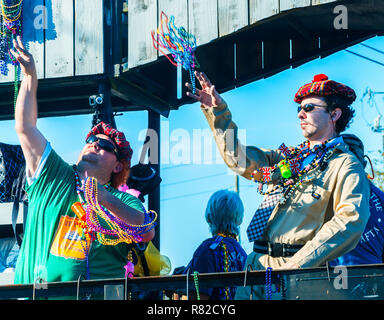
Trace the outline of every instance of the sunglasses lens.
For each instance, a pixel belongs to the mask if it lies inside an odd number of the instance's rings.
[[[100,143],[99,144],[101,148],[105,150],[110,152],[114,152],[115,150],[115,149],[112,144],[111,144],[108,142],[102,140],[98,142]]]
[[[298,113],[302,110],[304,110],[306,112],[311,112],[315,107],[315,105],[311,103],[307,104],[303,106],[298,106]]]
[[[86,143],[91,144],[97,141],[100,148],[106,151],[115,153],[115,154],[118,158],[118,153],[116,149],[113,145],[112,143],[107,140],[96,137],[98,136],[91,135],[86,141]]]
[[[98,138],[96,136],[92,135],[86,140],[86,143],[90,144],[98,140]]]

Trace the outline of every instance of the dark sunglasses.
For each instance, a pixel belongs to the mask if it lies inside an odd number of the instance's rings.
[[[116,156],[118,160],[119,158],[119,153],[116,147],[109,141],[105,139],[100,138],[94,135],[90,135],[86,141],[87,144],[91,144],[95,142],[98,142],[98,146],[102,149],[108,152],[113,152]]]
[[[304,110],[307,114],[307,112],[311,112],[316,107],[320,107],[327,108],[327,106],[321,106],[311,103],[310,103],[303,105],[304,106],[299,105],[297,110],[298,114],[301,110]]]

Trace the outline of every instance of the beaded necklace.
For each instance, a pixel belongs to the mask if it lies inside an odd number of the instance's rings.
[[[194,271],[193,275],[194,279],[194,281],[196,292],[196,296],[197,300],[200,300],[199,286],[198,277],[199,272],[198,271]]]
[[[229,237],[235,239],[237,242],[238,240],[238,238],[236,234],[230,233],[219,233],[221,232],[218,233],[214,236],[220,236],[224,238],[225,237]]]
[[[151,32],[152,39],[154,48],[163,54],[174,66],[181,67],[189,72],[190,80],[193,88],[192,91],[195,95],[195,77],[194,70],[199,67],[198,63],[195,56],[196,44],[196,39],[194,35],[190,33],[188,33],[184,27],[176,27],[174,22],[175,18],[171,15],[170,20],[165,13],[161,11],[160,18],[160,24],[157,30]],[[173,59],[173,60],[162,50],[164,49],[169,52]],[[178,83],[182,80],[180,76],[178,76]]]
[[[122,242],[129,244],[133,242],[138,242],[142,241],[141,234],[148,232],[148,227],[154,227],[154,224],[157,218],[157,214],[152,210],[148,211],[154,215],[153,219],[145,212],[146,217],[144,223],[140,225],[134,225],[126,223],[98,203],[98,199],[97,180],[92,177],[86,177],[83,189],[81,186],[79,176],[75,170],[76,188],[81,204],[86,207],[85,211],[86,211],[85,219],[82,218],[89,230],[95,233],[99,242],[104,245],[116,245]],[[103,221],[107,224],[108,228],[103,227],[101,221]],[[106,190],[111,186],[107,184],[103,186]],[[85,200],[84,202],[81,196],[81,192],[83,192]],[[110,235],[110,238],[105,237]]]
[[[224,272],[229,272],[229,263],[228,250],[226,244],[222,241],[223,258],[224,266]],[[226,301],[230,299],[229,294],[229,287],[225,287],[224,292]]]
[[[272,269],[271,267],[267,267],[266,269],[265,280],[266,284],[265,285],[265,300],[271,300],[272,298],[272,293],[278,292],[277,291],[272,291],[272,286],[271,275]]]
[[[262,195],[266,195],[277,192],[282,192],[283,194],[280,203],[284,204],[288,200],[295,190],[305,182],[311,182],[320,170],[322,170],[333,153],[335,146],[327,148],[328,140],[318,145],[317,145],[310,149],[310,142],[306,141],[295,148],[287,148],[283,143],[279,148],[285,158],[277,164],[271,167],[263,167],[254,171],[251,175],[251,179],[256,182],[256,176],[262,175],[262,179],[259,183],[258,192]],[[263,191],[264,185],[272,181],[271,175],[279,168],[281,172],[281,176],[278,183],[269,191]],[[299,168],[303,161],[311,155],[315,155],[313,159],[300,170]],[[313,178],[305,179],[305,175],[313,169]]]
[[[225,272],[229,272],[229,256],[227,247],[224,241],[222,239],[220,242],[222,250],[223,264],[223,271]],[[224,238],[227,237],[235,239],[237,242],[238,240],[238,239],[236,235],[231,233],[228,234],[224,233],[217,233],[216,236],[219,236]],[[226,300],[230,300],[230,291],[229,287],[225,287],[224,290],[224,295]]]
[[[17,36],[22,34],[22,6],[23,0],[16,2],[12,0],[0,0],[1,7],[0,22],[0,74],[6,76],[7,76],[9,71],[8,64],[12,64],[15,70],[14,83],[14,106],[16,106],[16,101],[18,93],[19,76],[20,70],[20,65],[10,52],[10,48],[13,46],[12,42]]]
[[[82,187],[77,170],[77,168],[74,164],[76,191],[79,198],[79,202],[75,202],[71,207],[80,221],[79,225],[82,230],[82,241],[87,239],[85,247],[82,242],[82,246],[87,262],[87,274],[89,277],[89,264],[88,260],[89,248],[87,244],[95,240],[104,245],[110,245],[114,246],[122,242],[129,244],[133,242],[138,242],[142,241],[142,234],[150,231],[155,226],[155,222],[157,218],[157,214],[154,210],[144,211],[144,223],[140,225],[134,225],[125,223],[119,218],[111,213],[104,207],[98,203],[98,197],[97,180],[92,177],[87,177]],[[103,186],[107,191],[111,186],[109,183]],[[108,228],[102,227],[102,221],[106,224]],[[126,267],[132,267],[129,263],[129,259]]]

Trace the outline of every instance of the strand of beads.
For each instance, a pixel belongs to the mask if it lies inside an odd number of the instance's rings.
[[[272,291],[271,274],[272,269],[271,267],[267,267],[265,277],[265,283],[266,281],[265,288],[265,296],[266,300],[271,300],[272,296]]]
[[[89,254],[90,244],[91,242],[94,238],[93,234],[89,229],[85,221],[85,217],[86,213],[80,202],[76,202],[70,207],[79,219],[79,226],[82,230],[81,239],[80,243],[86,260],[86,279],[88,280],[90,279],[89,264]]]
[[[83,251],[86,258],[86,280],[88,280],[90,279],[89,262],[89,250],[88,243],[89,242],[85,241],[85,245],[83,241],[81,241],[81,246]]]
[[[150,222],[139,225],[134,225],[125,223],[119,218],[111,213],[105,208],[99,205],[97,194],[97,181],[94,177],[89,177],[85,180],[84,189],[84,194],[87,205],[87,210],[86,221],[89,228],[95,232],[96,232],[98,241],[104,245],[116,245],[121,242],[129,243],[136,242],[140,242],[142,239],[141,234],[148,231],[146,228],[152,226],[157,218],[157,214],[153,211],[150,211],[155,214],[153,219]],[[99,220],[103,221],[107,224],[108,228],[103,227]],[[110,238],[105,237],[110,235]]]
[[[1,0],[0,31],[0,74],[6,76],[9,74],[8,64],[12,64],[14,67],[14,108],[16,105],[16,101],[19,89],[19,81],[20,65],[10,52],[10,48],[13,46],[12,41],[17,36],[22,34],[22,21],[21,17],[22,13],[22,6],[23,0],[15,3],[14,1],[10,0]]]
[[[19,74],[20,72],[20,66],[15,64],[14,67],[14,108],[16,108],[16,104],[17,98],[18,97],[20,76]]]
[[[200,300],[199,288],[198,275],[199,274],[198,271],[194,271],[193,275],[194,279],[195,288],[196,290],[196,294],[197,300]]]
[[[184,27],[176,27],[174,21],[174,15],[169,19],[164,12],[161,12],[160,19],[160,25],[156,31],[152,31],[151,34],[154,48],[160,52],[175,66],[181,65],[184,69],[188,71],[190,76],[191,82],[193,88],[192,92],[195,93],[195,77],[194,70],[199,67],[199,66],[194,53],[196,49],[196,40],[195,36],[187,32]],[[168,51],[174,60],[169,57],[165,51]]]
[[[223,257],[224,267],[224,272],[229,272],[229,261],[228,252],[226,244],[222,240]],[[230,299],[229,294],[229,287],[225,287],[224,292],[226,301]]]
[[[12,46],[12,40],[16,38],[17,35],[21,35],[22,31],[21,14],[22,16],[22,6],[23,0],[16,3],[12,1],[0,0],[1,8],[1,21],[0,54],[0,71],[2,75],[8,75],[8,69],[7,65],[11,63],[16,66],[18,63],[10,53],[10,49]]]
[[[322,164],[327,162],[332,155],[334,151],[334,148],[330,148],[330,149],[326,151],[326,153],[318,157],[320,159],[315,159],[312,163],[308,165],[308,167],[307,171],[301,173],[297,178],[294,183],[289,185],[287,191],[285,191],[280,201],[281,204],[285,204],[287,200],[291,197],[293,193],[297,188],[302,186],[303,183],[308,183],[312,181],[317,176],[317,172],[321,170],[321,166]],[[308,171],[315,170],[317,171],[313,171],[312,178],[308,179],[304,179],[304,174],[310,172]]]
[[[216,236],[220,236],[224,238],[224,237],[228,237],[233,239],[237,241],[238,241],[238,238],[236,234],[230,233],[222,233],[220,232],[216,234]]]
[[[326,141],[319,145],[314,146],[311,150],[309,147],[309,141],[302,143],[298,148],[290,149],[287,152],[283,160],[287,163],[293,162],[300,163],[306,158],[312,154],[316,154],[317,156],[322,153],[326,150],[326,145],[329,141]],[[256,174],[263,175],[263,182],[267,182],[271,181],[270,175],[274,172],[279,168],[280,162],[271,167],[264,167],[257,169],[251,174],[251,178],[255,181]],[[301,173],[298,171],[297,169],[297,173]],[[289,178],[285,179],[288,180]],[[265,178],[268,177],[268,179]]]
[[[93,178],[87,178],[84,184],[84,188],[81,184],[79,176],[77,172],[77,167],[74,165],[76,189],[80,202],[79,204],[81,209],[86,208],[85,214],[79,214],[80,221],[83,221],[83,228],[92,236],[92,240],[96,239],[101,243],[105,245],[116,245],[121,242],[131,243],[134,242],[140,242],[142,239],[141,235],[151,230],[155,226],[155,222],[157,219],[157,213],[152,210],[146,211],[143,207],[144,215],[144,223],[141,225],[131,225],[124,222],[98,203],[97,190],[97,180]],[[104,185],[105,190],[112,187],[108,185]],[[84,194],[84,200],[82,194]]]
[[[259,183],[258,192],[262,195],[266,195],[277,192],[282,192],[284,195],[281,200],[283,204],[292,194],[295,189],[303,183],[303,177],[310,171],[316,168],[329,158],[325,156],[327,151],[326,145],[329,141],[326,141],[319,145],[316,145],[314,148],[310,149],[309,141],[305,141],[297,147],[292,149],[287,149],[286,158],[287,162],[293,160],[299,164],[306,158],[312,154],[315,154],[315,158],[306,166],[301,170],[297,170],[292,177],[286,178],[281,177],[278,183],[273,188],[268,191],[263,191],[263,187],[266,182],[265,179]],[[256,182],[255,177],[263,172],[267,171],[269,176],[271,174],[278,168],[279,164],[277,164],[267,170],[263,169],[263,168],[255,170],[251,175],[252,180]]]

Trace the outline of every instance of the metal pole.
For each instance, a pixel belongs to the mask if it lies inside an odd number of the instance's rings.
[[[153,150],[153,152],[157,152],[157,160],[150,156],[151,148],[149,148],[148,153],[149,162],[153,165],[158,175],[160,175],[160,115],[152,110],[148,110],[148,129],[152,129],[157,135],[157,146],[151,145],[152,148],[156,146],[157,150]],[[153,192],[149,194],[148,199],[148,209],[156,211],[158,214],[157,223],[155,227],[155,236],[152,242],[160,251],[160,189],[160,184]]]
[[[235,175],[235,191],[238,195],[240,191],[239,188],[239,177],[236,173]]]
[[[114,128],[116,128],[116,125],[113,113],[112,104],[111,91],[110,82],[107,80],[102,80],[99,84],[99,96],[102,97],[102,102],[100,106],[98,107],[100,111],[99,117],[101,121],[102,121],[109,124]]]
[[[118,43],[118,39],[114,38],[114,31],[120,30],[117,24],[117,12],[118,6],[115,1],[107,0],[103,0],[103,31],[104,53],[104,76],[98,85],[98,96],[101,102],[97,107],[100,120],[109,124],[116,129],[116,125],[113,113],[112,99],[110,77],[113,77],[113,53],[119,55],[118,49],[114,45]]]

